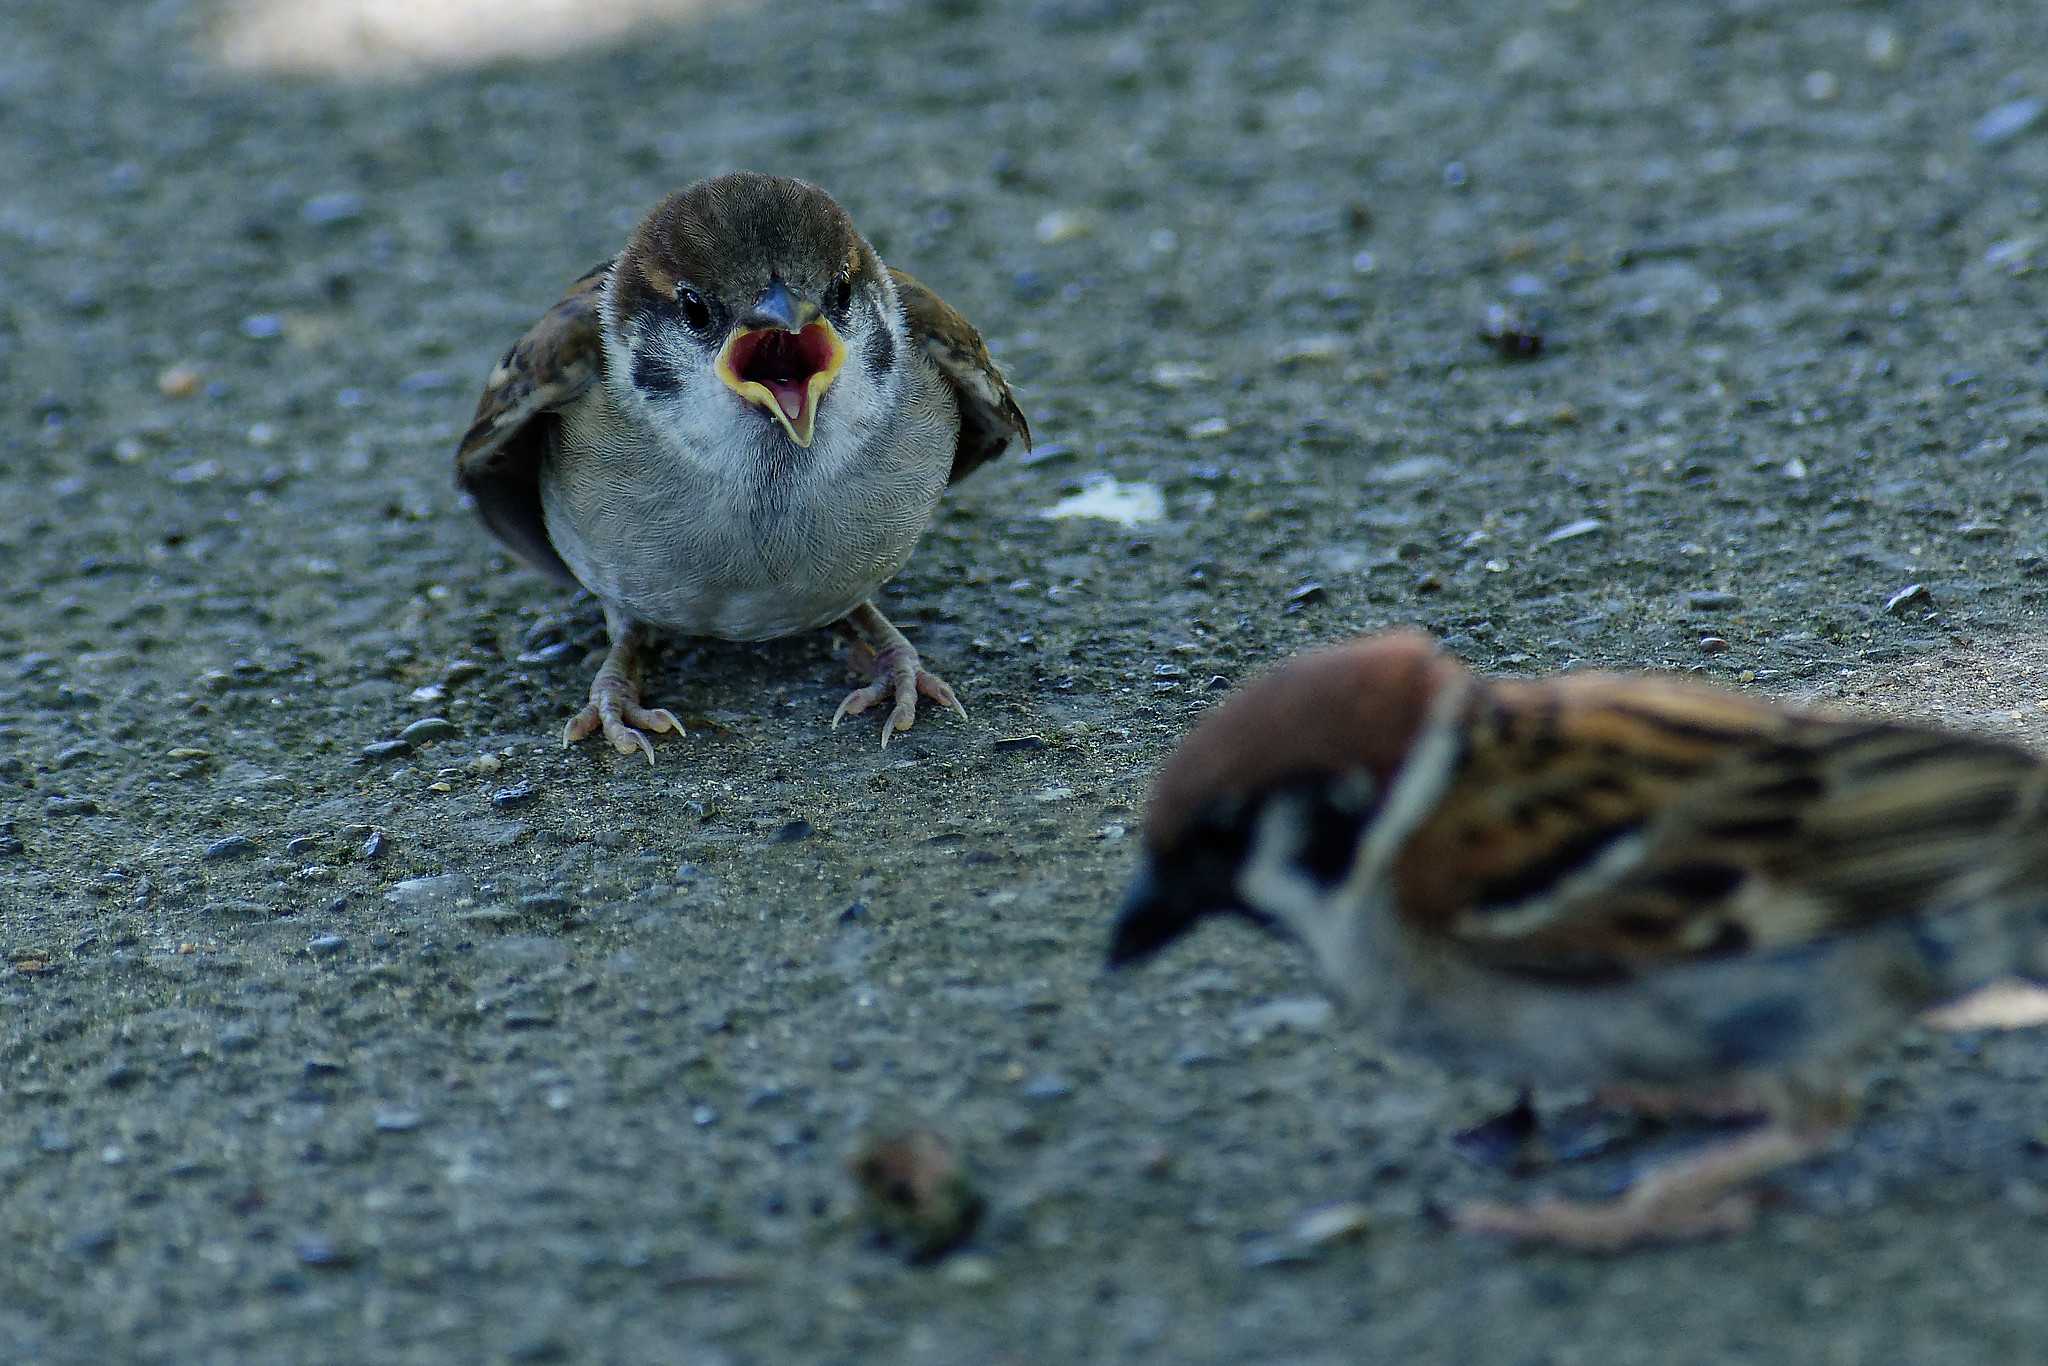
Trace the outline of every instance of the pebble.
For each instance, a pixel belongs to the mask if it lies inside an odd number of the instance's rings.
[[[1241,1010],[1232,1018],[1232,1025],[1241,1035],[1254,1040],[1275,1032],[1285,1030],[1305,1034],[1320,1033],[1327,1028],[1334,1015],[1334,1008],[1326,998],[1313,996],[1278,999]]]
[[[1730,647],[1728,640],[1718,636],[1708,635],[1700,638],[1698,646],[1702,653],[1709,655],[1717,655],[1727,652]]]
[[[1364,1205],[1356,1202],[1340,1202],[1310,1210],[1301,1217],[1290,1231],[1291,1238],[1305,1246],[1320,1247],[1355,1238],[1367,1231],[1370,1225],[1370,1213]]]
[[[1296,368],[1334,363],[1343,356],[1346,348],[1345,339],[1335,334],[1313,334],[1296,338],[1277,349],[1273,357],[1276,364],[1283,368]]]
[[[526,806],[538,798],[542,789],[532,784],[520,784],[497,789],[491,795],[490,800],[493,806],[501,810],[511,810]]]
[[[354,1257],[324,1235],[312,1234],[302,1236],[294,1241],[293,1250],[300,1263],[309,1267],[325,1269],[342,1268],[354,1263]]]
[[[808,838],[814,833],[812,825],[805,819],[800,818],[789,821],[779,828],[771,842],[777,844],[784,844],[798,842]]]
[[[181,399],[191,397],[200,392],[203,385],[203,374],[195,365],[179,364],[168,367],[159,373],[156,381],[159,392],[165,397]]]
[[[212,752],[202,748],[179,746],[166,751],[164,757],[169,760],[182,762],[204,760],[212,757]]]
[[[364,216],[365,202],[360,194],[347,191],[334,191],[315,195],[305,201],[301,209],[301,218],[312,226],[337,226],[358,221]]]
[[[1983,147],[1998,146],[2028,131],[2040,118],[2044,110],[2044,101],[2034,98],[2024,98],[2000,105],[1987,112],[1972,126],[1971,135],[1974,142]]]
[[[1899,615],[1909,606],[1930,606],[1932,601],[1931,593],[1925,583],[1914,583],[1906,586],[1891,595],[1884,604],[1884,611],[1888,614]]]
[[[998,1271],[993,1258],[980,1254],[965,1254],[954,1257],[945,1263],[942,1273],[943,1277],[949,1284],[963,1288],[982,1288],[994,1284],[998,1279]]]
[[[348,941],[343,936],[332,934],[315,936],[307,942],[307,951],[317,957],[327,957],[341,953],[347,946]]]
[[[1541,357],[1546,341],[1542,334],[1525,315],[1506,305],[1496,303],[1488,306],[1477,331],[1478,339],[1491,347],[1504,358],[1514,360],[1527,360]]]
[[[1543,544],[1557,544],[1585,537],[1603,530],[1607,525],[1603,520],[1596,518],[1584,518],[1567,523],[1544,535]]]
[[[1736,593],[1714,590],[1687,592],[1685,600],[1687,608],[1698,611],[1720,611],[1740,606],[1741,598]]]
[[[364,759],[375,762],[387,761],[410,754],[413,750],[413,744],[403,739],[388,739],[370,743],[362,748],[361,753]]]
[[[1088,236],[1094,229],[1093,218],[1081,212],[1066,210],[1053,210],[1039,217],[1034,234],[1043,245],[1056,245]]]
[[[385,900],[393,904],[420,908],[455,899],[468,890],[468,880],[460,874],[444,874],[403,880],[394,883],[385,889]]]
[[[413,745],[421,744],[449,737],[458,733],[456,727],[446,719],[438,716],[430,716],[416,721],[403,728],[399,734],[398,739]]]
[[[88,798],[60,797],[51,797],[46,805],[46,814],[53,818],[62,818],[98,814],[101,810],[96,801]]]
[[[209,862],[219,862],[246,857],[256,852],[257,847],[254,840],[244,834],[233,834],[217,840],[207,845],[202,856],[203,860]]]
[[[419,1110],[399,1107],[380,1107],[373,1112],[373,1123],[376,1131],[388,1133],[405,1133],[418,1129],[423,1122],[423,1116]]]
[[[1073,1093],[1074,1088],[1065,1078],[1049,1073],[1035,1076],[1024,1081],[1018,1089],[1026,1099],[1037,1101],[1052,1101],[1066,1098]]]
[[[241,332],[248,338],[261,340],[276,338],[283,333],[283,323],[281,318],[274,314],[256,314],[245,317],[241,324]]]
[[[1326,587],[1321,582],[1307,581],[1290,591],[1283,600],[1286,609],[1295,611],[1324,601],[1328,595]]]
[[[1044,750],[1048,743],[1043,736],[1034,734],[998,738],[992,742],[992,749],[997,752],[1018,752]]]
[[[367,860],[375,860],[381,857],[385,850],[388,842],[383,831],[373,831],[366,839],[362,847],[363,857]]]

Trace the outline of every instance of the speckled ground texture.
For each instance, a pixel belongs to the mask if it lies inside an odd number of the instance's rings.
[[[1429,1211],[1457,1197],[1610,1187],[1682,1135],[1515,1174],[1466,1160],[1448,1141],[1510,1094],[1385,1052],[1323,1016],[1302,965],[1270,943],[1220,927],[1128,978],[1098,967],[1149,773],[1223,687],[1312,642],[1409,621],[1488,669],[1668,666],[1769,694],[1909,709],[2044,738],[2048,435],[2040,264],[2048,248],[2043,16],[2022,5],[1526,4],[793,4],[645,32],[626,50],[369,85],[227,73],[206,57],[213,15],[195,6],[12,0],[0,65],[0,1235],[0,1357],[10,1361],[1523,1362],[2031,1360],[2048,1334],[2048,1038],[1913,1031],[1873,1063],[1869,1120],[1843,1151],[1788,1177],[1752,1236],[1606,1262],[1514,1251],[1448,1236]],[[801,173],[833,189],[880,247],[982,324],[1042,438],[961,487],[884,603],[970,703],[969,723],[932,712],[884,754],[871,724],[825,725],[846,678],[826,635],[759,646],[675,642],[654,687],[692,726],[647,764],[555,738],[586,683],[598,614],[507,563],[451,489],[450,454],[493,356],[671,185],[739,165]],[[887,1116],[922,1117],[968,1154],[992,1208],[962,1255],[916,1268],[868,1236],[844,1170],[859,1132]],[[1165,519],[1135,528],[1040,513],[1100,475],[1163,490]],[[1507,360],[1477,337],[1495,303],[1544,336],[1539,359]],[[1363,1206],[1351,1241],[1290,1242],[1302,1215],[1334,1200]],[[430,716],[407,753],[364,755]]]

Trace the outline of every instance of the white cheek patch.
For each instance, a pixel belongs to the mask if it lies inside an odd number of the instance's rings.
[[[1289,798],[1268,801],[1258,817],[1249,855],[1236,879],[1236,890],[1246,904],[1269,915],[1304,938],[1323,912],[1324,890],[1299,870],[1296,860],[1306,833],[1301,800]]]

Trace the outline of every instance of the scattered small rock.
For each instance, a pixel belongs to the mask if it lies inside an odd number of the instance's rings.
[[[438,716],[430,716],[413,722],[401,730],[397,739],[416,746],[452,736],[457,734],[456,727],[446,719]]]
[[[2044,110],[2044,101],[2034,98],[2023,98],[2002,104],[1990,110],[1972,126],[1971,137],[1979,146],[1992,147],[2008,142],[2029,130],[2040,118]]]
[[[1719,611],[1731,609],[1740,605],[1741,599],[1736,593],[1714,590],[1687,592],[1685,600],[1687,608],[1697,611]]]
[[[1543,544],[1556,544],[1579,539],[1596,533],[1606,528],[1604,520],[1596,518],[1584,518],[1567,523],[1543,536]]]
[[[1698,647],[1703,654],[1716,655],[1726,653],[1730,647],[1728,640],[1719,636],[1707,635],[1699,638]]]
[[[930,1128],[918,1127],[867,1137],[848,1160],[848,1172],[861,1192],[865,1216],[883,1237],[902,1245],[911,1261],[921,1263],[934,1261],[967,1240],[987,1208],[958,1152],[946,1138]]]
[[[509,810],[524,807],[537,799],[542,790],[537,786],[529,783],[523,783],[498,789],[493,792],[490,799],[493,806],[501,810]]]
[[[1283,600],[1285,610],[1298,611],[1315,604],[1325,601],[1328,595],[1326,587],[1322,583],[1315,581],[1308,581],[1291,590]]]
[[[342,225],[358,221],[364,216],[365,202],[360,194],[347,191],[334,191],[314,195],[305,201],[301,209],[301,218],[310,225],[325,227]]]
[[[243,858],[256,852],[257,846],[254,840],[244,834],[233,834],[212,842],[205,848],[202,857],[205,862],[220,862]]]
[[[992,748],[997,752],[1018,752],[1044,750],[1048,743],[1043,736],[1034,734],[999,738],[992,743]]]
[[[1925,583],[1914,583],[1901,588],[1887,599],[1883,609],[1887,614],[1900,615],[1909,607],[1920,606],[1931,606],[1933,596]]]
[[[1538,358],[1544,350],[1544,337],[1531,321],[1517,310],[1502,304],[1488,305],[1477,333],[1478,339],[1490,346],[1503,357],[1514,361]]]
[[[314,937],[309,940],[306,947],[309,953],[317,957],[327,957],[336,955],[346,949],[348,941],[345,937],[333,933]]]
[[[468,880],[460,874],[443,874],[397,881],[386,888],[384,894],[386,901],[399,905],[420,908],[454,900],[468,890]]]
[[[1065,1099],[1073,1094],[1073,1085],[1060,1075],[1047,1073],[1034,1076],[1024,1081],[1019,1087],[1019,1093],[1029,1100],[1047,1102]]]
[[[168,367],[159,373],[156,381],[159,392],[165,397],[179,399],[192,397],[201,391],[204,383],[203,374],[198,367],[190,364],[179,364]]]
[[[388,1133],[405,1133],[418,1129],[423,1122],[423,1114],[415,1109],[400,1107],[380,1107],[373,1113],[373,1123],[376,1131]]]
[[[52,818],[65,818],[98,814],[101,809],[94,799],[69,797],[51,797],[46,805],[46,814]]]
[[[402,739],[388,739],[370,743],[362,748],[361,754],[364,759],[374,762],[386,761],[410,754],[413,750],[413,746],[409,741]]]
[[[770,842],[777,844],[785,844],[799,842],[810,837],[814,832],[811,823],[801,817],[789,821],[779,828]]]
[[[308,1267],[322,1269],[339,1269],[352,1265],[356,1259],[353,1254],[343,1249],[328,1237],[316,1233],[298,1237],[293,1244],[294,1253],[300,1263]]]

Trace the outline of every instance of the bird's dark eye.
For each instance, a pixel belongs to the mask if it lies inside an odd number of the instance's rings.
[[[703,296],[693,289],[685,286],[678,288],[676,299],[685,322],[694,332],[705,333],[710,329],[712,321],[711,308]]]
[[[850,277],[843,273],[835,278],[825,295],[824,300],[826,311],[836,317],[843,318],[850,304],[852,290]]]

